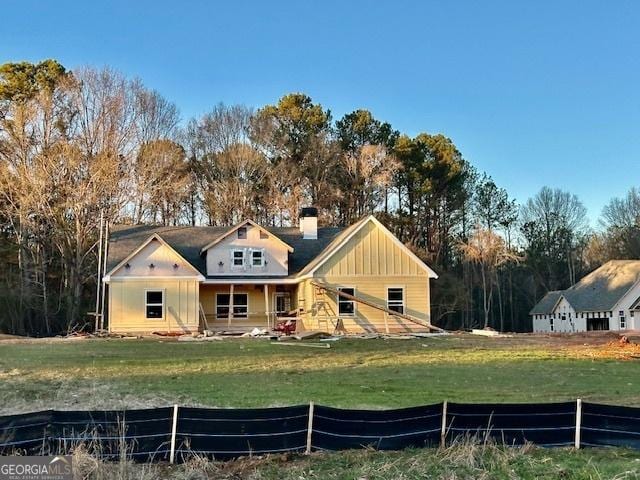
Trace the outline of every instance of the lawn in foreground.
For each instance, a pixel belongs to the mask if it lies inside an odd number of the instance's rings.
[[[158,480],[210,479],[223,480],[321,480],[342,479],[346,480],[363,479],[369,480],[478,479],[520,479],[524,480],[545,479],[579,480],[610,479],[620,480],[640,478],[640,454],[636,451],[621,449],[587,449],[576,451],[572,449],[545,449],[528,447],[510,448],[482,445],[461,444],[443,449],[409,449],[398,452],[377,452],[370,450],[345,451],[337,453],[317,453],[307,457],[286,455],[246,458],[224,463],[195,459],[181,465],[171,466],[166,465],[106,464],[75,455],[75,463],[83,478]]]
[[[587,350],[558,341],[545,344],[526,337],[496,339],[454,335],[444,338],[405,340],[371,340],[345,339],[332,343],[330,349],[272,345],[268,340],[234,339],[212,342],[182,342],[152,339],[145,340],[99,339],[89,340],[0,343],[0,414],[49,408],[83,409],[134,408],[172,404],[230,407],[260,407],[306,403],[310,401],[332,406],[358,408],[390,408],[425,404],[447,400],[457,402],[544,402],[574,400],[577,396],[585,400],[626,405],[640,405],[640,366],[637,362],[603,358],[590,358]]]

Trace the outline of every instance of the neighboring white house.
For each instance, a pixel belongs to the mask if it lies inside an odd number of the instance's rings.
[[[596,330],[631,330],[640,328],[640,260],[612,260],[603,265],[566,290],[548,292],[534,307],[530,312],[532,319],[534,332],[576,332]]]

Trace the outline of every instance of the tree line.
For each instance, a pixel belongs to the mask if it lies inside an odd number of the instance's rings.
[[[408,136],[361,108],[334,120],[331,111],[302,93],[287,94],[273,104],[257,108],[219,104],[200,117],[182,121],[177,106],[140,82],[109,69],[82,68],[71,72],[54,59],[36,63],[6,63],[0,70],[0,332],[45,335],[87,327],[96,284],[98,230],[101,216],[110,224],[231,225],[247,217],[267,226],[295,225],[302,206],[313,205],[319,209],[321,225],[347,226],[366,214],[374,214],[441,276],[433,285],[432,310],[435,323],[448,328],[491,327],[502,330],[529,330],[528,310],[546,291],[568,287],[586,273],[611,258],[640,258],[640,191],[632,189],[624,198],[614,199],[604,208],[598,231],[590,230],[585,208],[575,194],[547,187],[520,206],[485,173],[477,170],[446,135],[429,133]]]

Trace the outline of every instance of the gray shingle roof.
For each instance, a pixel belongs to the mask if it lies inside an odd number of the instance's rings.
[[[640,278],[640,260],[614,260],[606,263],[583,278],[573,286],[562,293],[576,311],[608,311],[613,309],[618,302]]]
[[[550,313],[560,295],[564,296],[576,312],[611,311],[622,297],[640,280],[640,260],[611,260],[581,279],[578,283],[563,291],[550,292],[531,310],[530,314],[545,314]],[[551,305],[553,298],[555,299]]]
[[[539,314],[547,314],[551,313],[553,309],[562,295],[562,291],[548,291],[543,297],[533,308],[529,313],[530,315]]]
[[[228,231],[231,227],[154,226],[142,225],[116,226],[112,228],[110,235],[107,259],[107,273],[121,262],[152,235],[156,233],[201,273],[206,276],[206,263],[205,256],[200,254],[201,249],[214,240]],[[318,228],[318,240],[303,240],[302,235],[298,228],[272,228],[266,227],[266,229],[292,247],[295,251],[289,255],[289,275],[294,275],[298,273],[322,252],[332,244],[339,234],[348,229],[335,227]]]

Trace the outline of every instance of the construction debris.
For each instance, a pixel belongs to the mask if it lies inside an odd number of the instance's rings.
[[[327,332],[315,330],[307,330],[298,333],[287,338],[298,340],[303,340],[315,338],[323,338],[332,337],[332,335],[327,333]],[[286,338],[285,336],[280,338]]]
[[[452,335],[448,332],[438,332],[432,333],[420,332],[416,332],[411,334],[413,337],[420,338],[437,338],[437,339],[441,338],[445,336],[449,336]]]
[[[188,335],[182,335],[176,339],[181,342],[192,342],[215,341],[223,341],[224,337],[216,335],[208,336],[200,335],[196,336]]]
[[[268,335],[268,331],[265,329],[263,329],[255,327],[249,332],[244,333],[241,337],[263,337]]]
[[[166,337],[179,337],[185,335],[185,332],[171,331],[154,331],[150,333],[152,335]]]
[[[515,335],[501,333],[495,330],[491,329],[472,329],[470,334],[490,337],[511,338]]]

